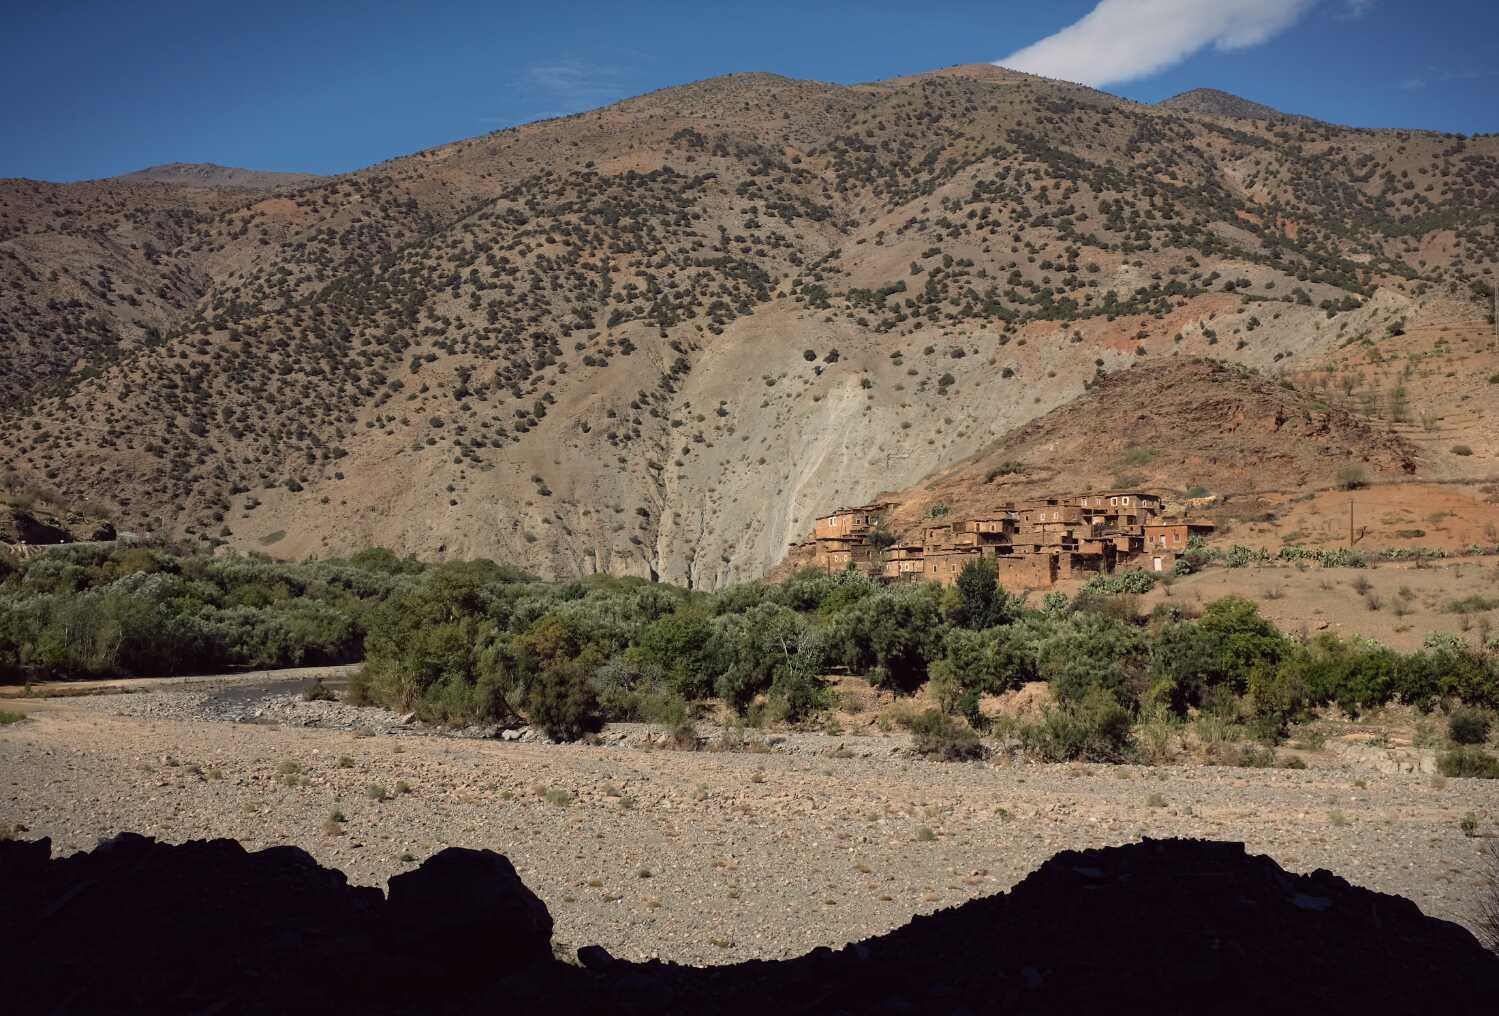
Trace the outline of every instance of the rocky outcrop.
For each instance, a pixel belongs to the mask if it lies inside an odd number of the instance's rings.
[[[170,845],[126,834],[85,853],[53,860],[47,843],[0,843],[0,949],[6,958],[5,1001],[10,1012],[391,1012],[472,1011],[502,1006],[512,1011],[853,1013],[1150,1011],[1156,1013],[1403,1012],[1488,1013],[1499,996],[1499,962],[1458,925],[1426,917],[1409,900],[1361,889],[1325,871],[1297,876],[1233,843],[1170,840],[1056,855],[1010,892],[923,917],[885,936],[791,960],[700,969],[619,961],[597,946],[579,950],[577,966],[551,958],[551,917],[503,856],[451,848],[390,883],[390,892],[354,887],[298,849],[282,847],[251,853],[227,840]]]

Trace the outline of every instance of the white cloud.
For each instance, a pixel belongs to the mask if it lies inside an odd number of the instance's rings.
[[[570,59],[559,59],[554,61],[533,63],[524,68],[522,82],[526,90],[545,94],[555,101],[574,108],[589,108],[618,99],[627,94],[632,75],[628,69],[617,65]]]
[[[1258,46],[1297,22],[1318,0],[1103,0],[1085,17],[1051,36],[994,63],[1004,67],[1095,86],[1141,78],[1170,66],[1209,46],[1227,52]]]
[[[1368,13],[1376,6],[1377,0],[1344,0],[1343,16],[1347,19],[1359,19]]]

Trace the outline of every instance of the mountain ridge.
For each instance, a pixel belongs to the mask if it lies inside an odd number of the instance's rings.
[[[1394,328],[1479,318],[1474,299],[1498,261],[1499,140],[1351,130],[1308,121],[1224,125],[1013,72],[958,70],[851,87],[747,73],[661,90],[593,111],[495,132],[272,193],[128,182],[0,186],[0,372],[9,379],[3,425],[23,436],[0,459],[11,478],[73,498],[111,496],[123,525],[295,557],[378,543],[425,556],[497,556],[551,576],[602,570],[710,587],[766,573],[826,506],[920,480],[1083,392],[1098,372],[1173,353],[1219,356],[1274,373],[1313,366]]]

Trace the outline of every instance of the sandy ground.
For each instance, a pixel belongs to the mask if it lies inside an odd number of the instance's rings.
[[[254,848],[293,842],[361,884],[377,884],[446,845],[503,851],[552,910],[562,944],[601,944],[619,956],[707,963],[788,956],[882,932],[921,914],[1006,889],[1056,851],[1172,834],[1239,840],[1296,871],[1326,867],[1362,885],[1411,897],[1430,915],[1472,922],[1483,847],[1499,830],[1499,783],[1382,773],[1363,756],[1326,752],[1306,771],[1223,768],[931,763],[900,757],[901,736],[790,735],[770,753],[715,753],[457,739],[415,733],[369,736],[355,730],[194,719],[166,691],[11,702],[30,718],[0,728],[0,822],[70,853],[126,828],[173,841],[229,835]],[[1480,820],[1479,838],[1464,836],[1459,821],[1470,812]]]

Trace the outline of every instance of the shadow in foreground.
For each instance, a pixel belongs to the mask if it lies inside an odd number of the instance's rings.
[[[883,936],[793,959],[701,968],[615,960],[599,947],[580,949],[578,965],[556,961],[551,950],[552,918],[501,854],[450,848],[389,882],[389,892],[354,886],[295,847],[248,853],[232,839],[171,845],[126,833],[89,852],[52,860],[49,841],[0,843],[0,1006],[11,1012],[462,1012],[492,1007],[521,1012],[929,1013],[1143,1011],[1155,1013],[1393,1012],[1458,1014],[1499,1012],[1499,961],[1460,926],[1425,916],[1405,898],[1371,892],[1324,871],[1297,876],[1234,843],[1166,840],[1055,855],[1011,891],[920,918]]]

